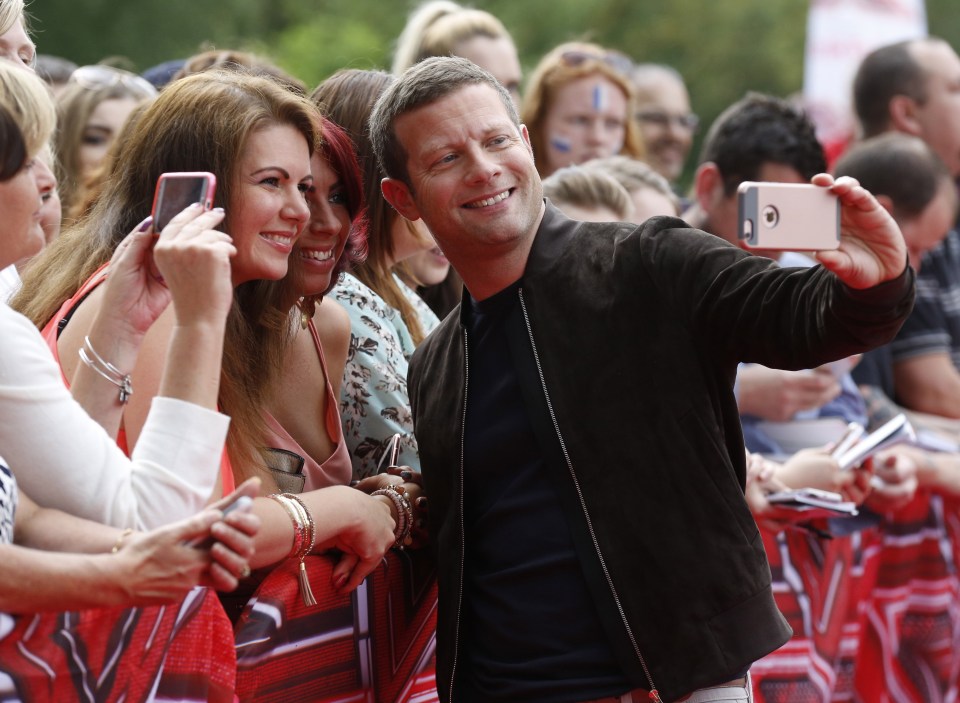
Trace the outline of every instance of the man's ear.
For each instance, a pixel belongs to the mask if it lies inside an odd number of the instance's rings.
[[[916,110],[917,106],[915,100],[905,95],[897,95],[891,98],[888,109],[890,124],[897,131],[903,132],[915,136],[922,136],[922,127],[916,115]]]
[[[414,221],[418,220],[421,216],[408,187],[404,182],[398,179],[388,177],[381,180],[381,190],[384,197],[391,206],[404,217],[409,220]]]
[[[520,124],[520,133],[522,138],[531,154],[532,154],[532,146],[528,130],[525,124]]]
[[[717,165],[713,162],[705,162],[697,168],[694,178],[694,193],[695,199],[701,210],[708,215],[712,212],[715,206],[724,197],[724,186],[722,176]]]

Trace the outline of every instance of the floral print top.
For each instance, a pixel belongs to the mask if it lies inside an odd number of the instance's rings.
[[[16,481],[12,473],[3,462],[0,457],[0,544],[12,544],[14,535],[14,519],[17,503],[18,495]]]
[[[348,272],[332,291],[333,298],[347,310],[351,321],[351,338],[340,396],[340,410],[343,432],[351,456],[354,478],[363,478],[376,473],[378,461],[393,434],[401,435],[400,464],[420,469],[406,382],[408,363],[414,349],[412,338],[398,310],[391,307],[376,293]],[[436,316],[415,292],[395,277],[395,281],[416,309],[425,333],[432,331],[440,322]]]

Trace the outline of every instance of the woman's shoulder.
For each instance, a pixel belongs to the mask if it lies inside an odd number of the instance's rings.
[[[324,350],[328,350],[328,357],[331,356],[331,351],[342,348],[345,356],[349,344],[351,329],[350,317],[344,307],[328,295],[317,306],[313,319],[317,332]]]
[[[5,303],[0,302],[0,328],[5,345],[9,349],[15,341],[19,343],[24,340],[39,341],[44,346],[40,333],[28,318],[13,309]]]
[[[377,292],[362,282],[353,274],[345,273],[330,294],[347,312],[352,317],[355,313],[366,314],[373,313],[381,317],[391,317],[397,313]]]

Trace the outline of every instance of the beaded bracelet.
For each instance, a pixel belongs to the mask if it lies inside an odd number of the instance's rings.
[[[371,496],[383,495],[390,499],[396,508],[398,515],[397,523],[394,531],[395,541],[395,547],[402,549],[412,543],[410,533],[413,526],[413,511],[409,501],[402,491],[393,486],[371,492]]]
[[[126,404],[133,393],[131,375],[122,372],[110,363],[103,359],[90,342],[89,336],[84,336],[84,346],[77,351],[82,362],[106,380],[119,388],[119,400],[120,404]]]

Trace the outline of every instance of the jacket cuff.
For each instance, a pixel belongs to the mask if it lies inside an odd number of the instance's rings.
[[[907,303],[912,304],[915,285],[915,274],[908,261],[903,271],[898,277],[884,282],[870,288],[862,289],[855,289],[847,286],[837,279],[843,292],[844,297],[855,302],[859,305],[889,309]]]

